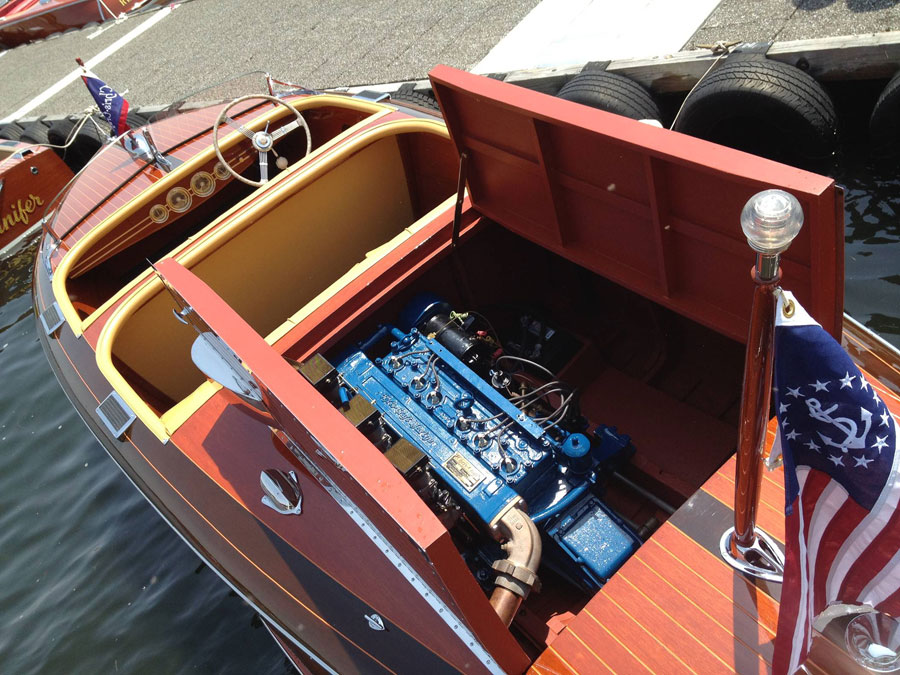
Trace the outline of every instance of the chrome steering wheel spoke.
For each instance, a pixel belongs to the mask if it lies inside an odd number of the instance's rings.
[[[242,133],[243,135],[252,140],[254,136],[254,133],[242,124],[241,124],[229,116],[225,116],[225,122]]]
[[[268,167],[267,152],[260,150],[259,153],[260,179],[261,182],[264,183],[268,181]]]
[[[297,120],[293,120],[272,132],[271,135],[273,140],[277,140],[281,137],[299,127],[301,123]]]
[[[220,112],[213,128],[212,140],[216,156],[232,176],[245,183],[254,187],[261,187],[269,181],[269,172],[268,153],[272,152],[276,159],[275,164],[278,169],[283,170],[288,166],[288,160],[277,153],[274,148],[275,141],[295,130],[302,127],[305,133],[306,139],[304,156],[310,153],[312,146],[310,130],[299,110],[289,103],[274,96],[262,95],[250,95],[235,99]],[[241,175],[235,166],[226,160],[219,143],[219,132],[226,124],[239,132],[251,142],[253,151],[257,151],[260,171],[260,180],[256,181]],[[268,101],[277,107],[282,106],[295,117],[270,134],[269,129],[274,119],[271,111],[264,113],[265,128],[255,132],[251,127],[258,127],[262,124],[251,121],[246,125],[234,119],[229,113],[238,104],[255,99]],[[236,153],[246,161],[247,153]],[[232,139],[229,145],[239,142]]]

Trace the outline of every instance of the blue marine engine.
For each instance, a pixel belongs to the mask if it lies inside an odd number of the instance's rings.
[[[600,498],[604,472],[634,452],[628,437],[607,426],[587,423],[578,413],[577,394],[540,363],[504,351],[496,334],[474,328],[473,317],[454,313],[447,303],[433,298],[418,298],[397,318],[396,325],[386,324],[338,359],[336,403],[400,470],[449,529],[461,518],[490,533],[511,508],[519,508],[542,534],[544,561],[582,588],[595,589],[602,585],[640,544],[640,539]]]

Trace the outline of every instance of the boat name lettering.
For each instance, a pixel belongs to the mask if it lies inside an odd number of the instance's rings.
[[[116,126],[111,117],[111,110],[113,103],[120,95],[108,85],[105,84],[99,88],[98,93],[104,100],[104,103],[102,112],[107,122],[109,122],[115,130]]]
[[[31,215],[36,211],[38,207],[44,204],[43,198],[30,193],[27,199],[19,199],[11,205],[10,212],[2,216],[2,221],[0,221],[0,233],[6,232],[15,225],[20,223],[25,225],[29,224]]]

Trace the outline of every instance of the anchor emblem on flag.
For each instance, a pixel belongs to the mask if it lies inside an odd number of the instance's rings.
[[[822,404],[816,399],[806,399],[806,403],[810,416],[819,421],[829,423],[844,434],[844,441],[836,442],[821,432],[817,432],[822,441],[829,446],[841,449],[845,454],[850,449],[866,449],[866,438],[870,430],[872,422],[872,412],[865,408],[860,408],[860,420],[864,425],[864,430],[858,434],[858,426],[855,421],[847,417],[832,418],[831,414],[840,406],[835,404],[826,410],[822,410]]]

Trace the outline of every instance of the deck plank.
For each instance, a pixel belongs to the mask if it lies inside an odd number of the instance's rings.
[[[717,542],[733,518],[732,512],[734,459],[725,463],[687,504],[657,531],[564,629],[547,652],[533,664],[534,673],[566,672],[565,667],[579,672],[656,673],[668,675],[672,673],[763,675],[771,672],[780,585],[753,581],[737,573],[719,555]],[[780,541],[784,536],[783,513],[778,506],[784,499],[779,475],[764,475],[759,523]]]
[[[652,628],[646,627],[631,617],[614,601],[604,592],[602,602],[590,602],[568,626],[567,631],[577,635],[588,645],[598,644],[598,640],[605,640],[604,645],[608,644],[610,636],[621,644],[653,673],[665,672],[670,675],[684,675],[698,672],[688,667],[679,657],[677,648],[666,644],[664,638],[654,635]]]
[[[701,636],[705,646],[725,663],[731,665],[731,671],[745,673],[766,673],[768,663],[756,646],[751,647],[737,636],[753,629],[758,639],[750,641],[757,645],[759,641],[758,624],[748,615],[735,617],[730,624],[724,614],[726,600],[715,592],[708,584],[685,568],[686,575],[695,577],[686,584],[670,575],[663,576],[658,570],[665,570],[667,566],[677,564],[661,560],[661,565],[656,569],[650,566],[650,560],[641,558],[638,565],[630,566],[628,582],[642,589],[649,589],[651,595],[659,605],[670,608],[688,605],[693,621],[690,625],[695,636]],[[705,594],[701,593],[685,594],[691,588],[706,590]],[[661,557],[667,554],[657,549],[656,554]],[[715,616],[718,607],[720,616]],[[766,649],[767,654],[770,658],[770,650]]]
[[[652,672],[645,668],[624,648],[614,641],[607,640],[602,646],[602,657],[597,654],[595,646],[588,646],[585,641],[569,631],[564,631],[553,643],[552,648],[563,662],[568,665],[577,673],[609,672],[614,673],[633,673],[637,675],[647,675]]]
[[[737,584],[723,585],[713,578],[703,575],[698,567],[677,559],[671,552],[653,542],[648,542],[645,553],[638,560],[662,576],[683,595],[690,597],[694,605],[705,611],[735,639],[759,654],[766,661],[771,663],[771,642],[774,636],[774,628],[776,617],[768,613],[761,617],[734,602],[734,589]],[[752,590],[746,589],[748,600]]]
[[[696,673],[713,675],[718,674],[727,675],[736,671],[704,644],[704,638],[697,632],[697,624],[693,622],[689,624],[682,623],[684,611],[676,605],[663,608],[651,599],[650,594],[657,597],[658,587],[642,588],[637,585],[642,580],[636,579],[632,584],[626,575],[626,570],[623,571],[604,588],[604,595],[617,604],[620,609],[642,625],[644,629],[651,633],[665,645],[678,645],[677,649],[670,649],[675,657]],[[635,566],[631,566],[627,573],[630,574]]]
[[[773,536],[781,543],[784,539],[784,509],[778,510],[767,502],[761,500],[757,512],[757,524],[766,532]],[[713,496],[724,504],[729,505],[734,502],[735,487],[734,482],[721,473],[717,472],[704,484],[703,490]],[[763,494],[768,490],[762,490]]]
[[[573,668],[569,663],[561,657],[551,645],[541,656],[540,660],[534,663],[528,670],[529,675],[562,675],[577,674],[578,671]],[[601,672],[614,672],[612,671],[598,671]]]

